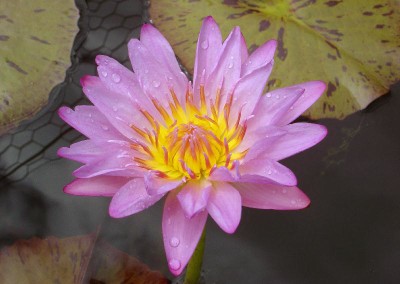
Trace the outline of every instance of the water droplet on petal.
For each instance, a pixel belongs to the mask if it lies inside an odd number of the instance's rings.
[[[291,105],[290,110],[293,110],[295,108],[292,106]]]
[[[103,130],[107,131],[109,129],[108,126],[104,125],[101,126]]]
[[[159,87],[160,86],[160,82],[155,80],[154,79],[153,83],[152,83],[155,88]]]
[[[144,74],[146,74],[150,73],[149,72],[148,68],[147,70],[146,68],[144,72],[146,73]]]
[[[169,245],[170,243],[170,246],[174,247],[178,247],[180,243],[180,240],[178,238],[174,237],[173,236],[170,240]]]
[[[107,77],[108,74],[107,71],[101,71],[101,74],[103,77]]]
[[[278,95],[276,95],[276,99],[279,99],[281,97]]]
[[[268,173],[270,176],[272,174],[272,170],[269,170]]]
[[[201,47],[203,49],[207,49],[209,46],[208,40],[206,38],[203,42],[202,40]]]
[[[269,98],[272,96],[270,95],[272,94],[268,93],[265,95]]]
[[[179,260],[175,259],[171,259],[169,262],[169,265],[172,270],[178,270],[181,266],[181,264]]]
[[[230,62],[228,66],[229,70],[230,69],[234,66],[233,62]]]
[[[115,83],[119,83],[121,81],[121,77],[117,74],[115,72],[112,76],[112,78]]]
[[[68,108],[66,111],[67,114],[69,114],[73,111],[72,110]]]

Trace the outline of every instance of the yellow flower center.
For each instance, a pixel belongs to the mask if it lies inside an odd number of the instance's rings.
[[[232,104],[232,94],[228,98],[224,106],[220,106],[221,102],[220,92],[218,91],[215,98],[215,102],[211,100],[207,105],[204,91],[204,86],[200,86],[200,106],[196,106],[193,100],[193,95],[188,88],[184,105],[180,103],[172,89],[170,90],[171,98],[168,112],[155,98],[151,99],[154,105],[163,118],[164,123],[159,123],[146,111],[142,109],[142,113],[152,125],[152,130],[141,128],[135,125],[130,126],[145,140],[132,143],[132,148],[141,154],[133,158],[141,168],[157,172],[160,177],[175,179],[182,178],[186,180],[208,177],[215,167],[225,166],[230,169],[234,167],[234,161],[243,158],[248,150],[240,152],[235,150],[241,142],[246,132],[246,123],[240,123],[241,116],[240,112],[235,119],[230,118],[230,112]]]

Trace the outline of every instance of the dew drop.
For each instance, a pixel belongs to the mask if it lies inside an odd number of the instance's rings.
[[[272,94],[268,93],[265,95],[269,98],[272,96],[270,95]]]
[[[202,40],[201,47],[201,48],[205,50],[206,49],[209,47],[209,44],[207,39],[206,38],[203,42]]]
[[[270,176],[272,174],[272,170],[269,170],[268,173]]]
[[[160,86],[160,82],[155,80],[152,82],[152,83],[155,88],[158,88]]]
[[[233,62],[230,62],[228,66],[229,70],[230,69],[234,66]]]
[[[72,110],[68,108],[66,111],[67,114],[69,114],[73,111]]]
[[[108,75],[107,71],[101,71],[101,75],[104,77],[107,77]]]
[[[179,260],[175,259],[171,259],[169,262],[169,265],[172,270],[178,270],[181,266],[181,264]]]
[[[117,106],[113,106],[112,108],[115,113],[118,109]]]
[[[108,126],[104,125],[101,126],[103,130],[107,131],[109,129]]]
[[[169,243],[171,247],[178,247],[180,243],[180,240],[178,238],[174,237],[171,238]]]
[[[146,74],[150,73],[149,72],[148,68],[147,70],[146,68],[144,72],[146,73],[144,74]]]
[[[92,114],[90,113],[88,115],[90,119],[92,116]]]
[[[295,108],[292,106],[291,105],[290,110],[293,110]]]
[[[112,76],[112,78],[115,83],[119,83],[121,81],[121,77],[117,74],[115,72]]]
[[[281,97],[278,95],[276,95],[276,99],[279,99]]]
[[[167,224],[170,225],[171,225],[172,222],[170,218],[167,220]]]

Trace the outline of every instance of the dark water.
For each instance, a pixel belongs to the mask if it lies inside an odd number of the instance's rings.
[[[366,110],[353,114],[343,121],[333,120],[322,120],[317,122],[328,127],[329,133],[326,139],[314,148],[286,160],[285,164],[295,172],[301,187],[312,200],[311,206],[305,210],[289,212],[279,211],[265,211],[244,208],[241,223],[236,233],[232,235],[224,234],[210,219],[207,225],[207,237],[204,270],[205,283],[400,283],[400,130],[400,83],[391,88],[391,93],[370,105]],[[159,270],[172,279],[167,267],[162,241],[161,228],[162,202],[143,212],[124,219],[112,219],[107,215],[109,198],[85,198],[65,195],[61,188],[73,179],[71,173],[79,164],[70,161],[56,158],[56,149],[81,139],[80,135],[62,122],[54,111],[61,105],[75,105],[85,103],[78,80],[85,74],[95,74],[94,57],[98,54],[108,54],[120,61],[128,64],[126,45],[129,38],[138,36],[145,4],[137,1],[88,1],[82,24],[90,26],[86,36],[77,41],[73,60],[81,62],[70,70],[66,81],[60,90],[52,94],[51,103],[37,118],[9,134],[0,137],[0,246],[12,244],[15,240],[49,236],[63,237],[87,234],[99,229],[101,237],[120,249],[136,257],[155,270]]]

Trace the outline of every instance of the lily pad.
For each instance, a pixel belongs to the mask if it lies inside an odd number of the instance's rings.
[[[59,239],[51,237],[45,239],[40,239],[36,238],[29,240],[22,240],[18,241],[13,245],[2,249],[0,253],[0,283],[8,284],[21,283],[134,283],[166,284],[169,281],[159,273],[150,270],[136,259],[114,248],[108,244],[102,241],[96,241],[95,235],[89,235]]]
[[[366,106],[376,98],[388,92],[390,85],[400,79],[400,56],[399,52],[400,42],[400,0],[380,0],[320,0],[250,0],[246,1],[234,0],[159,0],[151,2],[150,17],[171,43],[181,62],[189,71],[193,70],[195,51],[195,45],[202,18],[211,14],[220,26],[225,37],[233,26],[240,26],[251,52],[267,40],[273,38],[278,40],[278,47],[276,55],[276,63],[268,87],[272,89],[311,80],[324,80],[327,84],[327,92],[305,115],[314,119],[326,117],[343,118],[347,115]]]
[[[73,42],[78,30],[77,22],[79,17],[79,13],[73,0],[60,0],[56,1],[38,0],[14,0],[12,1],[0,1],[0,135],[36,113],[47,103],[50,92],[54,86],[64,80],[66,71],[71,63],[70,58]]]

